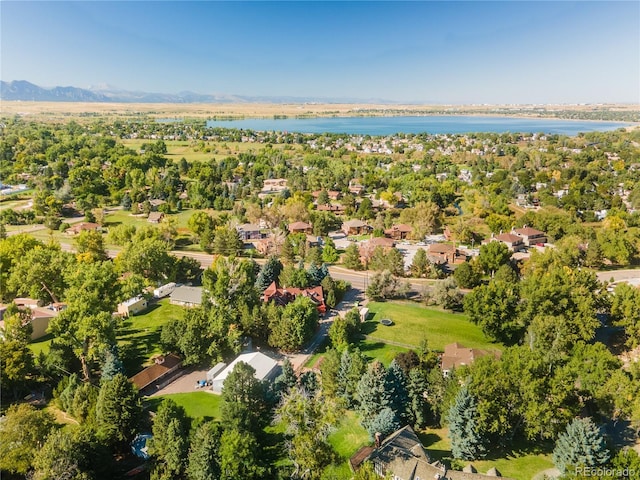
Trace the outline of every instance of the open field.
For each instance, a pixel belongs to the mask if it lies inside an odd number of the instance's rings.
[[[98,117],[108,116],[130,118],[170,118],[205,119],[217,116],[246,117],[271,117],[275,115],[303,116],[384,116],[421,114],[510,115],[544,117],[543,106],[549,113],[545,116],[552,117],[554,112],[563,111],[582,112],[607,111],[634,112],[638,110],[637,105],[629,104],[569,105],[449,105],[445,104],[437,105],[415,105],[312,103],[245,103],[195,104],[117,103],[52,102],[37,102],[3,101],[2,109],[5,116],[20,115],[58,121],[73,117],[75,121],[91,120]]]
[[[418,304],[406,302],[371,302],[367,305],[370,310],[369,318],[362,327],[362,332],[368,336],[369,340],[379,339],[418,347],[423,339],[427,340],[429,348],[439,351],[443,351],[446,344],[458,342],[466,347],[488,349],[501,349],[500,345],[490,342],[484,335],[480,328],[469,321],[464,314],[452,313],[438,309],[424,307]],[[390,326],[382,326],[379,321],[386,318],[390,319],[395,323]]]
[[[157,303],[152,303],[147,311],[142,314],[123,319],[122,323],[117,332],[117,340],[126,370],[129,375],[134,374],[141,370],[144,365],[148,363],[152,356],[162,353],[160,345],[160,335],[162,328],[166,323],[184,317],[184,307],[170,304],[166,298]]]

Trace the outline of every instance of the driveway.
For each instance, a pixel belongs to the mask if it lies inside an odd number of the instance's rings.
[[[155,396],[179,393],[185,393],[199,391],[205,391],[212,393],[210,389],[196,387],[196,382],[200,380],[206,380],[206,375],[209,369],[200,369],[196,370],[189,370],[184,374],[163,388],[149,396]]]

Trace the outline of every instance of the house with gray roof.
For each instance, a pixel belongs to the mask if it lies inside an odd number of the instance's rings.
[[[203,291],[202,287],[184,286],[178,286],[170,293],[170,304],[179,305],[187,307],[196,307],[202,305],[202,297]]]

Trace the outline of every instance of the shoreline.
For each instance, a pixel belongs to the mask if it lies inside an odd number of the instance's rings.
[[[0,115],[4,117],[18,115],[24,117],[38,117],[53,120],[67,118],[71,116],[81,120],[88,120],[106,116],[161,119],[168,118],[178,118],[182,120],[212,120],[216,117],[239,117],[235,119],[271,119],[277,116],[285,116],[289,119],[303,118],[360,117],[441,116],[471,116],[576,121],[620,123],[625,128],[640,128],[640,120],[616,120],[585,118],[570,118],[553,114],[553,112],[574,112],[580,117],[580,113],[613,112],[624,114],[640,113],[640,105],[620,104],[585,105],[475,105],[396,105],[356,104],[192,104],[53,102],[1,101]]]

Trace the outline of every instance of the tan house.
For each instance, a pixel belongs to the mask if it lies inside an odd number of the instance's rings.
[[[525,248],[523,238],[517,235],[510,233],[502,233],[490,238],[489,241],[499,241],[503,243],[508,247],[511,252],[517,252]]]
[[[536,229],[530,227],[524,226],[524,227],[517,229],[514,228],[511,233],[521,238],[525,246],[530,247],[537,245],[547,243],[547,238],[545,233]]]
[[[323,204],[319,205],[316,205],[316,210],[319,211],[324,211],[333,213],[336,215],[342,215],[346,212],[346,207],[342,205],[338,204]]]
[[[140,295],[129,299],[124,302],[120,303],[117,307],[117,313],[124,317],[129,317],[130,315],[134,315],[146,309],[148,305],[147,299]]]
[[[347,221],[343,223],[341,229],[347,236],[352,235],[358,235],[370,233],[373,228],[361,220],[356,219],[352,219]]]
[[[154,224],[158,224],[162,221],[164,217],[164,213],[160,212],[153,212],[153,211],[149,213],[147,220],[150,223]]]

